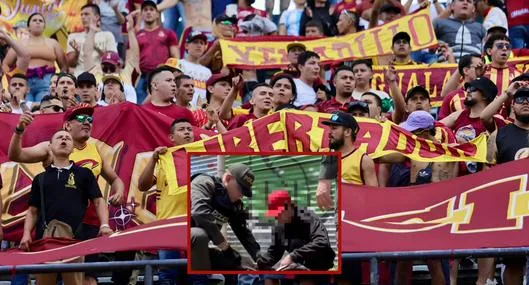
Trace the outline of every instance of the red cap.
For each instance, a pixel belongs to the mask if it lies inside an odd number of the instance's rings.
[[[108,63],[114,65],[119,65],[121,60],[118,53],[111,51],[107,51],[109,52],[105,52],[102,57],[102,63]]]
[[[225,75],[221,73],[215,73],[217,74],[213,74],[208,80],[207,79],[206,86],[211,86],[215,84],[217,82],[222,80],[226,80],[227,81],[231,84],[231,76],[229,75]]]
[[[94,108],[89,105],[85,103],[84,103],[72,108],[68,109],[64,114],[63,119],[64,122],[72,120],[75,116],[83,114],[83,115],[87,115],[92,116],[94,112]]]
[[[283,212],[285,208],[285,204],[290,203],[291,203],[291,197],[288,191],[284,190],[276,190],[268,196],[268,211],[265,216],[272,217],[276,217]]]

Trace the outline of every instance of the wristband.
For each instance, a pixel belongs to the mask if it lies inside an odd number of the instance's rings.
[[[110,230],[110,228],[109,224],[101,224],[100,229],[105,228],[109,228]]]
[[[23,134],[25,130],[24,128],[20,128],[19,126],[16,126],[15,131],[16,134],[21,135]]]

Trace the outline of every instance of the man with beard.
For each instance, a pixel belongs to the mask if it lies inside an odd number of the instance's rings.
[[[256,85],[256,86],[252,92],[252,96],[250,102],[252,106],[252,110],[250,114],[244,115],[239,115],[234,117],[228,126],[228,130],[229,130],[243,126],[247,121],[254,120],[261,118],[269,114],[273,108],[272,99],[274,95],[274,92],[271,86],[265,83],[261,83]]]
[[[156,147],[153,153],[152,158],[148,163],[138,181],[138,189],[143,192],[147,191],[156,185],[157,198],[156,201],[156,219],[159,220],[167,219],[179,216],[185,216],[187,213],[187,191],[183,191],[179,193],[171,193],[168,184],[167,176],[163,169],[158,166],[159,156],[167,152],[167,146]],[[193,142],[193,128],[190,122],[189,118],[181,117],[183,118],[176,118],[172,124],[170,129],[169,138],[175,147]],[[162,268],[160,271],[160,280],[161,284],[174,284],[178,278],[179,273],[177,269]],[[159,255],[160,259],[177,259],[181,257],[179,251],[160,250]]]
[[[495,131],[489,139],[489,161],[495,160],[497,164],[501,164],[520,159],[527,159],[529,151],[529,89],[527,84],[512,84],[504,96],[509,96],[512,100],[512,109],[514,113],[514,123],[508,125]],[[503,278],[504,284],[509,285],[522,284],[524,267],[526,263],[526,257],[518,257],[514,258],[503,258],[506,267]],[[519,88],[513,94],[512,89]],[[489,261],[493,264],[493,259]]]
[[[322,102],[317,105],[319,112],[326,113],[332,113],[332,112],[345,109],[349,103],[355,100],[352,97],[352,92],[354,88],[354,74],[352,68],[345,66],[341,66],[335,71],[334,76],[333,83],[335,87],[336,91],[336,95],[330,99],[326,101]]]

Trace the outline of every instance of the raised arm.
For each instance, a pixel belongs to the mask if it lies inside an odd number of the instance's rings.
[[[154,173],[156,164],[159,158],[159,155],[162,154],[166,153],[167,149],[167,147],[159,147],[154,150],[152,157],[149,161],[147,165],[141,175],[138,182],[138,186],[139,190],[143,192],[149,190],[156,183],[156,179]]]
[[[158,11],[162,12],[163,10],[171,8],[177,5],[179,1],[177,0],[164,0],[159,4],[157,6]]]
[[[380,11],[381,5],[382,7],[383,0],[375,0],[372,9],[369,24],[369,29],[373,28],[378,26],[378,22]]]
[[[232,87],[233,87],[228,95],[223,102],[220,109],[219,114],[219,118],[223,120],[231,120],[233,116],[232,112],[233,104],[236,98],[238,93],[241,89],[244,83],[244,81],[242,75],[233,78],[232,81]]]
[[[443,98],[448,94],[453,91],[457,90],[459,88],[462,77],[459,72],[457,68],[456,68],[454,72],[451,76],[449,80],[447,82],[443,87],[441,93],[441,97]]]
[[[8,73],[12,64],[16,62],[16,67],[22,71],[25,72],[29,66],[30,56],[26,47],[21,43],[14,40],[4,31],[0,31],[0,39],[4,40],[11,48],[6,56],[2,64],[2,68],[4,71],[4,73]]]
[[[388,82],[390,90],[390,94],[395,104],[395,110],[392,115],[393,123],[398,124],[403,121],[406,113],[406,105],[404,97],[398,84],[398,77],[395,69],[393,65],[390,65],[385,71],[386,75],[386,79]]]
[[[220,46],[220,41],[218,40],[214,42],[214,43],[199,60],[199,64],[204,65],[202,66],[207,66],[210,64],[214,57],[215,53],[221,49]]]
[[[68,68],[68,65],[65,53],[64,52],[64,51],[57,41],[53,39],[51,39],[53,42],[54,52],[57,59],[57,65],[58,63],[60,69],[62,72],[66,72]]]
[[[8,156],[11,161],[25,163],[35,163],[45,161],[47,160],[49,155],[48,148],[49,142],[42,142],[34,146],[25,148],[22,147],[22,141],[25,128],[33,121],[33,117],[28,111],[22,115],[20,117],[16,132],[12,135],[8,151]]]
[[[138,41],[136,35],[136,30],[134,24],[134,17],[140,12],[136,10],[130,13],[127,17],[127,27],[129,44],[129,48],[127,52],[127,62],[133,66],[135,70],[139,70],[140,56],[140,50]]]
[[[439,122],[443,124],[447,127],[451,129],[454,127],[456,121],[459,117],[462,112],[461,110],[459,111],[454,112],[445,118],[440,121]]]
[[[364,181],[364,185],[378,187],[378,180],[376,174],[375,165],[373,159],[371,159],[368,155],[364,155],[361,162],[362,176]]]

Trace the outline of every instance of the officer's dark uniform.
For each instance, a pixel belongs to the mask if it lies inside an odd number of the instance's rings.
[[[208,249],[208,245],[210,240],[216,245],[220,245],[226,241],[220,230],[224,224],[229,223],[233,231],[251,257],[255,260],[260,248],[252,233],[247,227],[246,221],[248,217],[248,213],[244,209],[242,201],[232,203],[229,198],[227,190],[224,186],[220,178],[202,174],[192,178],[191,187],[191,249],[192,247],[191,265],[193,270],[236,270],[241,269],[241,259],[239,254],[234,250],[231,247],[224,251],[213,249]],[[249,168],[241,163],[229,169],[230,173],[235,177],[241,186],[242,190],[244,196],[251,197],[251,188],[247,187],[242,187],[241,183],[251,186],[253,182],[254,177]]]

